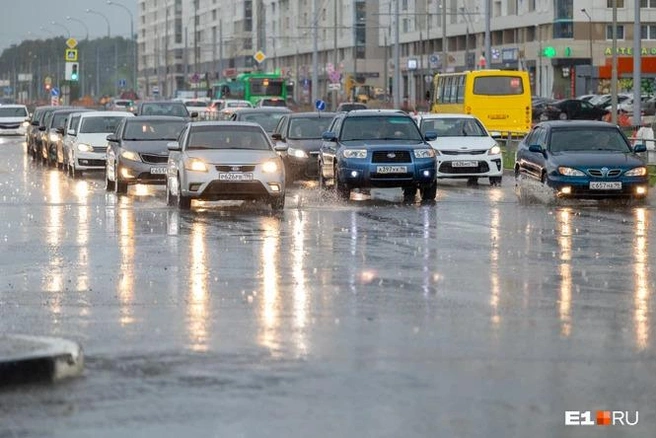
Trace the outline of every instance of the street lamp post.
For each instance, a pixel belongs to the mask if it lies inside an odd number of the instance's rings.
[[[55,21],[51,21],[51,24],[54,25],[58,26],[64,29],[67,33],[67,38],[69,38],[71,37],[71,33],[69,29],[65,26],[62,24]]]
[[[590,67],[590,83],[587,91],[589,92],[592,86],[593,68],[593,51],[592,28],[592,18],[584,7],[580,11],[585,14],[588,19],[589,23],[588,35],[589,43]]]
[[[84,27],[86,33],[85,34],[85,40],[88,40],[89,38],[89,29],[85,22],[79,19],[69,16],[68,16],[65,18],[69,21],[74,21],[80,24]]]
[[[132,41],[133,75],[133,85],[135,92],[138,88],[137,83],[138,61],[137,48],[137,43],[136,36],[134,33],[134,17],[132,11],[127,7],[123,4],[112,0],[107,0],[107,4],[111,6],[115,6],[119,7],[123,9],[129,14],[130,18],[130,36]],[[197,3],[194,4],[197,5]]]
[[[107,37],[110,38],[111,36],[111,29],[109,20],[106,15],[92,9],[86,9],[86,13],[98,15],[102,17],[105,21],[107,26]]]

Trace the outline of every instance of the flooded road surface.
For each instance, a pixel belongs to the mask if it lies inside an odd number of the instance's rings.
[[[7,389],[0,392],[0,437],[269,437],[292,436],[335,437],[457,437],[600,436],[599,426],[565,426],[565,411],[609,410],[639,411],[638,426],[611,426],[613,436],[652,436],[656,427],[654,339],[654,201],[645,207],[602,203],[518,202],[511,177],[499,189],[482,182],[473,188],[460,181],[440,183],[435,205],[403,204],[400,190],[373,191],[371,198],[342,202],[308,184],[294,186],[288,193],[285,211],[274,215],[266,205],[208,204],[183,213],[166,206],[162,188],[132,187],[129,196],[106,195],[101,174],[73,180],[57,170],[40,167],[28,159],[19,140],[4,140],[0,170],[0,332],[60,336],[80,342],[86,350],[85,377],[58,385]]]

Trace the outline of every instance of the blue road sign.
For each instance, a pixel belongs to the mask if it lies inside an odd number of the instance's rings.
[[[56,97],[59,96],[60,92],[58,88],[54,87],[53,87],[50,92],[50,94],[52,97]]]
[[[320,111],[324,111],[326,109],[326,105],[325,101],[321,100],[322,99],[317,99],[315,102],[315,108]]]
[[[127,83],[126,79],[122,78],[118,80],[118,86],[122,88],[125,88],[127,84]]]
[[[307,79],[303,79],[302,84],[302,85],[304,89],[308,89],[309,87],[309,80]]]

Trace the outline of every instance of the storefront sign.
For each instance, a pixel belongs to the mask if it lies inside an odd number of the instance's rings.
[[[617,47],[617,54],[620,55],[633,56],[633,47]],[[641,56],[656,56],[656,47],[649,48],[643,47],[641,50]],[[605,56],[612,56],[612,47],[607,47],[604,52]]]

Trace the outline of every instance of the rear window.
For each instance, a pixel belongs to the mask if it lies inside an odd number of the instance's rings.
[[[0,117],[27,117],[28,115],[27,111],[25,108],[17,107],[0,107]]]
[[[100,116],[90,117],[84,118],[81,124],[79,132],[82,133],[111,133],[115,132],[117,126],[123,119],[122,117]]]
[[[266,135],[261,129],[251,126],[201,126],[192,128],[189,138],[187,150],[226,149],[270,150],[272,149]]]
[[[518,76],[489,76],[485,77],[479,77],[474,80],[473,93],[477,95],[488,95],[492,96],[509,95],[520,95],[524,93],[522,78]]]

